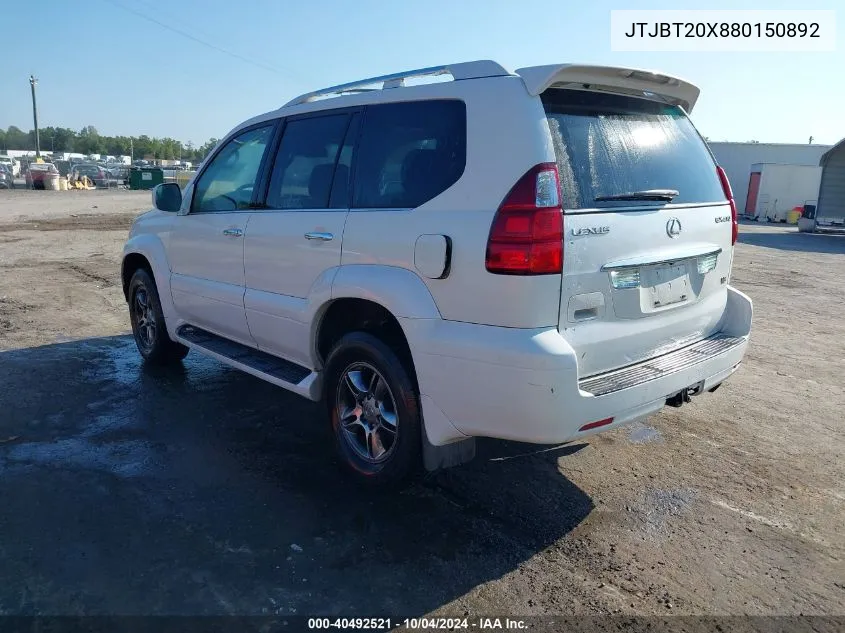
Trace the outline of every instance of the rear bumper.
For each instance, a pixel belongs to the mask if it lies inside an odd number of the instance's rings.
[[[730,287],[719,335],[660,357],[630,367],[579,381],[577,355],[556,329],[521,330],[436,320],[401,320],[411,345],[424,406],[424,417],[438,418],[437,433],[429,433],[432,443],[443,444],[472,435],[546,444],[575,440],[651,415],[664,407],[667,398],[695,386],[702,392],[714,388],[737,370],[746,351],[752,320],[752,305],[749,297]],[[612,418],[612,423],[581,431],[587,424]],[[444,432],[443,428],[454,429],[454,433]]]

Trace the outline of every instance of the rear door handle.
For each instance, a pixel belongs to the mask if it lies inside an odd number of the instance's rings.
[[[222,231],[223,235],[235,237],[243,237],[243,230],[239,228],[227,228]]]
[[[330,241],[333,239],[333,234],[325,232],[309,232],[305,233],[304,237],[309,240]]]

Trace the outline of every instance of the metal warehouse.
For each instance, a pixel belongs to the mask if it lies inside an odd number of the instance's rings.
[[[819,230],[830,229],[845,229],[845,138],[822,156],[819,164],[822,168],[822,174],[815,217],[815,229]]]

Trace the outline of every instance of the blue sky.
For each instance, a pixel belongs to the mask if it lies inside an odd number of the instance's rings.
[[[277,107],[299,93],[368,76],[457,61],[490,58],[510,68],[559,62],[583,62],[657,69],[689,79],[703,90],[692,117],[703,134],[715,140],[806,143],[811,134],[817,143],[833,143],[845,136],[845,12],[841,0],[767,1],[715,1],[707,9],[837,9],[838,50],[834,53],[637,53],[610,52],[610,9],[702,9],[701,3],[682,0],[642,2],[518,0],[270,0],[89,0],[81,4],[60,0],[3,3],[5,65],[0,77],[0,127],[32,128],[29,74],[38,76],[39,123],[77,129],[90,124],[105,134],[168,136],[200,145],[210,137],[220,137],[242,119]],[[122,6],[147,15],[188,34],[180,35],[125,10]],[[234,54],[228,55],[198,43],[188,36],[209,42]],[[38,47],[32,44],[31,33],[37,33]]]

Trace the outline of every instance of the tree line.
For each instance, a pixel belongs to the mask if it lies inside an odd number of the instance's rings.
[[[213,138],[196,148],[191,142],[183,143],[175,139],[150,137],[146,135],[136,136],[108,136],[99,134],[94,126],[85,126],[78,132],[68,128],[47,126],[39,129],[40,147],[42,152],[73,152],[82,154],[131,155],[136,158],[177,159],[199,162],[212,150],[219,140]],[[0,129],[0,151],[18,150],[35,151],[35,134],[33,130],[26,132],[15,126],[9,126],[6,130]]]

